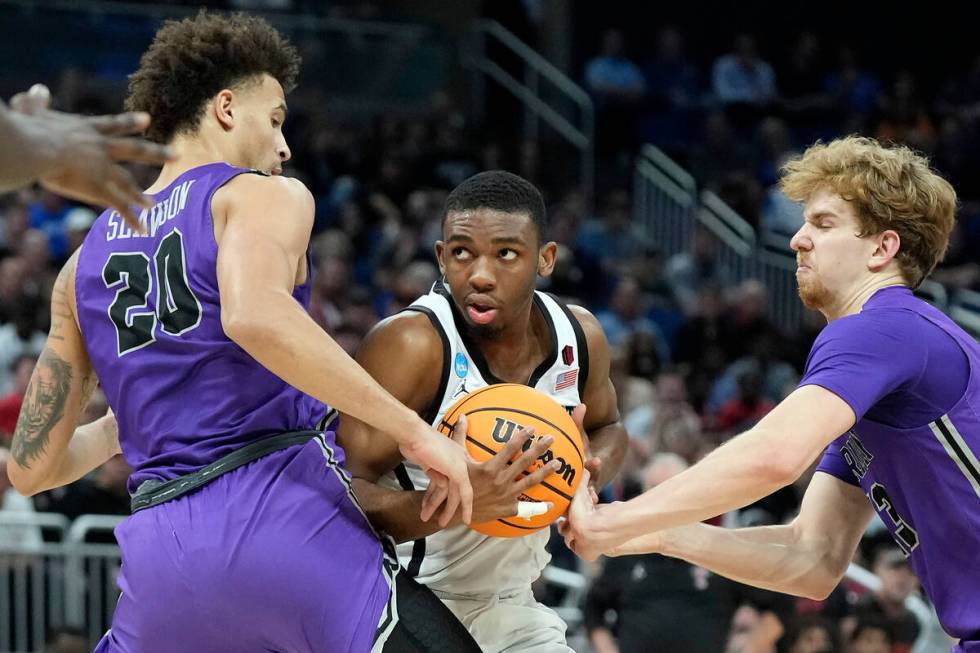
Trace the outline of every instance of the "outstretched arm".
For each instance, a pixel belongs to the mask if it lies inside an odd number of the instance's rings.
[[[701,524],[694,524],[640,536],[611,551],[613,555],[655,552],[682,559],[742,583],[771,590],[822,600],[834,589],[841,579],[873,513],[871,505],[860,489],[825,473],[816,473],[804,496],[799,515],[788,525],[727,529]]]
[[[836,395],[819,386],[809,385],[797,389],[750,430],[734,438],[685,471],[630,501],[591,507],[583,498],[576,504],[580,509],[570,515],[569,543],[584,557],[593,557],[639,536],[655,531],[701,521],[749,504],[796,480],[830,442],[853,426],[855,418],[852,408]]]

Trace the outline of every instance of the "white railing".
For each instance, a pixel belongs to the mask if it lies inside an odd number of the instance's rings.
[[[695,225],[700,225],[712,233],[718,242],[717,263],[731,275],[733,283],[749,279],[759,279],[765,286],[769,294],[768,310],[770,318],[783,329],[793,330],[799,325],[803,309],[797,297],[794,258],[785,237],[757,236],[754,228],[711,191],[702,191],[698,196],[694,179],[657,147],[647,144],[641,149],[634,168],[634,220],[646,229],[652,240],[666,258],[689,250]]]
[[[758,279],[764,284],[769,294],[768,313],[773,322],[788,332],[794,332],[801,324],[804,308],[798,297],[795,275],[796,263],[786,235],[763,230],[758,232],[713,192],[703,191],[697,196],[695,180],[659,149],[649,144],[642,147],[634,167],[634,220],[646,230],[652,241],[662,252],[665,258],[687,251],[690,247],[693,228],[698,224],[709,230],[719,242],[718,263],[738,282],[748,279]],[[943,285],[927,279],[916,290],[916,294],[945,312],[974,337],[980,338],[980,293],[965,289],[955,290],[951,296]]]
[[[84,627],[90,640],[96,641],[109,626],[118,596],[116,578],[120,562],[119,548],[113,543],[88,543],[90,535],[109,532],[124,518],[115,516],[89,515],[80,517],[72,523],[60,514],[0,511],[0,530],[9,535],[0,546],[0,652],[22,652],[40,650],[49,631],[62,626]]]
[[[475,72],[474,94],[478,111],[483,111],[485,106],[485,79],[489,78],[505,89],[523,104],[523,137],[529,140],[538,140],[539,123],[543,121],[579,152],[579,185],[590,199],[594,189],[594,108],[592,100],[582,87],[503,26],[493,20],[479,20],[474,24],[470,45],[463,59],[464,65]],[[490,44],[503,47],[520,59],[523,68],[520,80],[490,57],[489,48]],[[558,109],[567,102],[576,108],[575,115],[566,116]],[[558,92],[559,101],[548,101],[542,98],[549,91]],[[541,87],[545,83],[551,86],[547,91]]]

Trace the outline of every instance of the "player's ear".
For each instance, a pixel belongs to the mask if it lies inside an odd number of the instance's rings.
[[[234,125],[234,118],[232,110],[232,105],[235,99],[234,92],[229,89],[223,89],[212,98],[211,109],[213,114],[220,125],[226,130],[231,129]]]
[[[539,248],[538,257],[537,274],[543,277],[547,277],[551,275],[555,265],[557,254],[557,245],[554,241],[550,241]]]
[[[877,245],[868,263],[868,268],[874,272],[882,270],[889,262],[897,257],[901,244],[899,235],[893,230],[886,230],[876,237]]]
[[[445,265],[443,259],[443,254],[445,250],[445,243],[438,239],[435,243],[434,250],[437,263],[439,268],[440,274],[444,277],[446,273]]]

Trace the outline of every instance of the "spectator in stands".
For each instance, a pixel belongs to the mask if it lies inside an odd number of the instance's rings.
[[[11,383],[10,392],[0,398],[0,446],[8,447],[16,425],[21,405],[36,362],[37,356],[32,353],[22,353],[15,358],[11,364]]]
[[[0,214],[0,256],[20,250],[23,235],[30,228],[29,215],[26,205],[16,198],[12,196]]]
[[[826,87],[831,96],[833,105],[839,108],[842,113],[840,124],[841,131],[846,132],[859,131],[864,127],[867,120],[879,108],[881,101],[881,83],[877,76],[861,65],[858,51],[847,45],[841,45],[837,53],[837,68],[827,76]]]
[[[594,583],[586,599],[585,616],[590,641],[596,653],[650,653],[717,653],[724,649],[733,615],[742,603],[752,604],[779,624],[774,634],[777,639],[783,628],[780,623],[790,618],[793,602],[790,597],[748,588],[683,561],[652,554],[606,558],[601,574]],[[643,472],[643,488],[649,489],[685,469],[688,463],[674,454],[657,454]],[[767,629],[769,624],[759,623],[753,629]],[[616,616],[613,621],[606,618],[610,613]]]
[[[666,278],[674,290],[674,294],[685,313],[690,315],[695,313],[698,293],[702,286],[707,285],[718,287],[727,287],[734,277],[731,272],[720,259],[720,245],[716,236],[706,227],[699,223],[694,228],[692,234],[692,242],[690,250],[678,253],[668,259],[666,266]]]
[[[761,338],[769,338],[768,344],[778,348],[781,342],[781,333],[768,315],[769,303],[769,289],[757,279],[746,279],[733,289],[729,299],[727,356],[732,360],[754,353],[764,354],[764,351],[760,351],[756,341]]]
[[[351,282],[352,271],[347,261],[337,256],[331,256],[320,259],[317,265],[317,270],[314,277],[309,311],[314,320],[327,332],[331,333],[340,326],[343,320],[343,308],[345,301],[345,293]]]
[[[399,269],[397,278],[393,282],[391,290],[383,295],[381,299],[382,310],[380,312],[382,317],[391,316],[405,308],[419,297],[428,293],[439,276],[437,267],[429,261],[416,260]]]
[[[91,649],[86,633],[82,628],[66,627],[60,627],[49,632],[45,642],[43,653],[88,653]]]
[[[878,589],[861,597],[854,608],[854,617],[844,621],[843,629],[847,632],[854,628],[856,623],[865,618],[872,617],[883,618],[890,626],[893,638],[893,653],[909,653],[920,631],[919,623],[914,614],[905,607],[905,600],[919,589],[918,581],[901,550],[893,544],[887,543],[878,547],[873,554],[871,570],[877,575],[881,582]]]
[[[784,649],[787,653],[842,653],[834,625],[818,617],[806,617],[796,620],[786,637]]]
[[[724,403],[710,420],[710,425],[713,430],[725,432],[740,432],[751,427],[775,407],[775,403],[765,397],[762,393],[763,377],[760,369],[756,366],[750,366],[739,373],[736,378],[737,389],[736,396]]]
[[[879,141],[905,144],[919,151],[932,152],[936,143],[936,129],[925,107],[919,94],[915,77],[909,71],[903,71],[897,75],[890,94],[884,101],[884,114],[875,131],[875,136]]]
[[[67,253],[71,254],[81,246],[92,224],[97,219],[97,214],[90,209],[83,207],[74,207],[65,214],[64,224],[67,243]]]
[[[636,334],[642,332],[649,334],[653,341],[651,352],[658,360],[652,367],[658,367],[660,362],[668,359],[670,354],[666,351],[662,335],[656,325],[646,317],[648,300],[644,294],[637,279],[625,276],[617,282],[607,308],[595,314],[611,346],[629,343]],[[635,351],[630,355],[638,355]]]
[[[696,107],[700,102],[699,72],[695,64],[686,54],[684,48],[684,37],[675,26],[666,26],[657,33],[654,56],[644,64],[643,71],[646,82],[648,105],[660,113],[669,113]]]
[[[13,310],[23,295],[33,289],[27,283],[26,266],[22,258],[15,256],[10,256],[0,260],[0,325],[10,322],[13,318]]]
[[[701,75],[696,64],[685,52],[684,37],[676,27],[666,26],[657,33],[654,54],[644,62],[643,69],[647,90],[639,136],[642,142],[653,142],[670,153],[683,152],[692,136],[698,112],[702,103]]]
[[[819,36],[812,32],[805,32],[796,39],[784,64],[778,68],[778,84],[782,110],[794,123],[807,127],[811,127],[825,118],[830,105],[830,99],[825,90],[825,80],[826,74]]]
[[[66,199],[49,191],[42,189],[37,200],[29,206],[30,228],[39,230],[47,236],[52,260],[62,260],[67,258],[68,249],[65,219],[72,207]]]
[[[38,289],[39,293],[46,299],[54,283],[56,273],[52,266],[55,262],[52,258],[48,237],[45,233],[36,229],[31,229],[24,233],[21,243],[21,247],[18,253],[24,263],[28,282]]]
[[[37,324],[40,307],[39,300],[28,296],[21,296],[10,309],[10,322],[0,325],[0,392],[5,394],[11,391],[12,371],[12,364],[20,355],[27,354],[37,357],[43,349],[46,337]]]
[[[751,34],[743,33],[735,38],[732,52],[718,58],[713,65],[712,74],[712,88],[721,105],[753,105],[757,107],[764,107],[773,101],[777,95],[774,71],[771,65],[759,57],[755,39]]]
[[[705,120],[699,138],[690,147],[691,155],[687,162],[694,177],[706,187],[716,186],[721,179],[733,173],[753,174],[751,152],[736,135],[731,121],[723,111],[717,110],[710,113]]]
[[[858,620],[850,636],[846,653],[893,653],[894,642],[891,625],[884,619],[879,617],[866,616]]]
[[[646,83],[639,67],[627,57],[623,34],[619,30],[610,29],[603,32],[599,54],[588,61],[585,67],[585,86],[595,99],[597,128],[596,143],[597,154],[603,159],[617,155],[621,149],[631,147],[640,103],[644,95]]]
[[[785,361],[782,354],[783,344],[776,332],[764,332],[751,337],[749,344],[750,350],[730,364],[711,386],[705,405],[705,410],[709,413],[716,413],[725,403],[739,395],[738,380],[745,372],[754,371],[761,375],[762,382],[761,395],[769,402],[778,403],[792,390],[799,377],[797,370]]]
[[[761,121],[756,131],[756,146],[757,152],[756,175],[758,182],[767,188],[774,186],[778,180],[780,168],[786,161],[797,153],[792,141],[792,137],[789,126],[784,120],[771,116]],[[797,227],[802,223],[802,216]]]
[[[576,238],[575,247],[577,255],[597,265],[607,274],[613,275],[622,273],[624,264],[636,254],[645,251],[649,244],[649,234],[633,222],[631,196],[626,189],[620,188],[609,192],[605,197],[599,215],[588,220],[582,225]]]

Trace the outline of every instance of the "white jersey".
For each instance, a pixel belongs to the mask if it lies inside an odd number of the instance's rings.
[[[551,529],[545,529],[519,538],[495,538],[480,534],[463,525],[440,531],[423,539],[397,545],[400,563],[410,574],[445,598],[449,596],[470,597],[510,594],[528,588],[551,559],[545,548]],[[438,280],[430,293],[421,297],[406,309],[426,314],[441,337],[443,345],[443,368],[439,390],[431,408],[423,416],[435,426],[459,397],[485,386],[503,382],[492,375],[481,352],[466,335],[465,324],[444,283]],[[544,317],[551,333],[551,351],[526,383],[570,409],[580,404],[588,373],[588,353],[584,333],[578,321],[564,305],[547,293],[535,292],[534,304]],[[429,478],[416,466],[405,462],[378,482],[389,488],[416,490],[427,488]]]

